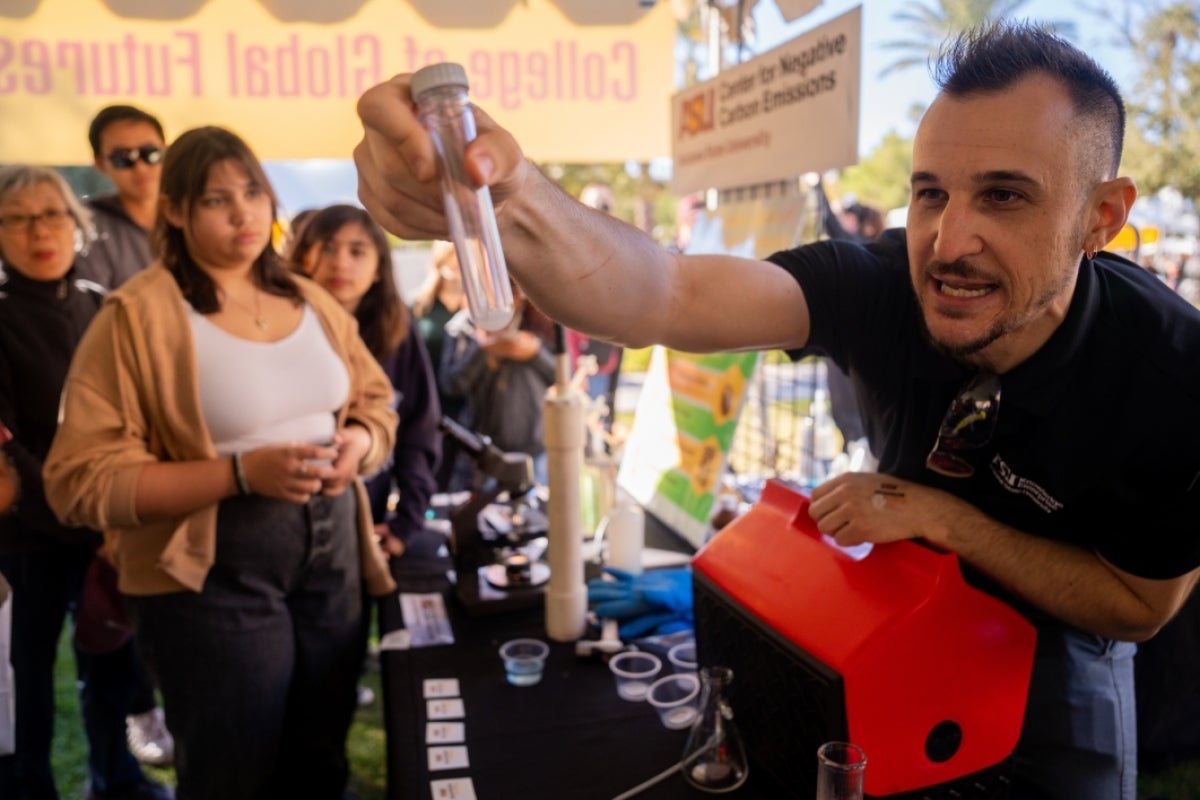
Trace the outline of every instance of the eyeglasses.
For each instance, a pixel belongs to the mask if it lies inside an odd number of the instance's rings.
[[[974,467],[957,453],[961,451],[979,449],[988,443],[995,432],[1001,395],[1000,377],[994,374],[981,372],[976,374],[964,385],[951,403],[942,421],[936,441],[926,460],[926,468],[951,478],[967,478],[974,474]]]
[[[156,145],[145,145],[137,148],[128,148],[115,150],[106,156],[109,163],[116,169],[122,170],[132,168],[139,159],[148,165],[156,165],[162,160],[164,149]]]
[[[34,224],[40,221],[50,230],[60,230],[64,228],[74,219],[68,210],[51,209],[34,215],[20,214],[15,214],[0,216],[0,228],[16,232],[27,232],[32,231]]]

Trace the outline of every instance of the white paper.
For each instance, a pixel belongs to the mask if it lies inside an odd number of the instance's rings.
[[[427,699],[453,697],[457,697],[460,693],[459,682],[457,678],[432,678],[423,680],[423,697]]]
[[[478,800],[473,785],[471,778],[454,778],[434,781],[431,782],[431,794],[434,800]]]
[[[465,716],[465,708],[463,702],[460,698],[445,698],[427,701],[427,719],[432,720],[460,719]]]
[[[435,771],[453,769],[461,769],[469,767],[469,762],[466,746],[431,747],[427,749],[428,767],[429,771]]]
[[[450,744],[461,743],[465,741],[465,724],[461,722],[453,722],[444,721],[440,722],[426,722],[426,744]]]
[[[410,647],[419,647],[454,643],[455,639],[448,618],[443,598],[440,593],[417,594],[401,593],[399,597],[405,628],[410,632]]]

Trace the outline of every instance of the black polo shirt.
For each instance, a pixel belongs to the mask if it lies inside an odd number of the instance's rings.
[[[1029,359],[1001,377],[1002,395],[995,434],[983,449],[959,452],[976,467],[973,477],[949,479],[924,467],[948,406],[972,370],[935,350],[927,341],[908,272],[904,233],[898,230],[869,245],[828,240],[770,256],[796,278],[805,292],[811,320],[810,348],[826,354],[847,371],[853,381],[872,449],[880,458],[879,471],[948,491],[1015,529],[1093,549],[1121,569],[1146,578],[1174,578],[1200,565],[1200,313],[1140,267],[1108,253],[1083,263],[1067,317],[1043,347]]]

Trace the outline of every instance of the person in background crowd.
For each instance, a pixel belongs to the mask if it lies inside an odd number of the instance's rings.
[[[1101,250],[1124,225],[1137,192],[1132,180],[1118,175],[1126,115],[1113,78],[1076,47],[1028,23],[994,22],[950,40],[934,70],[940,89],[915,133],[907,226],[871,243],[822,240],[759,260],[670,254],[643,233],[572,201],[523,156],[515,139],[481,112],[479,136],[466,149],[466,174],[492,191],[510,271],[533,302],[563,324],[631,346],[659,343],[686,351],[820,348],[848,370],[857,387],[880,472],[844,473],[815,488],[808,511],[820,529],[844,545],[918,537],[957,555],[970,580],[1019,608],[1039,630],[1024,723],[1013,757],[1013,797],[1061,800],[1134,800],[1137,771],[1133,652],[1176,614],[1200,577],[1200,427],[1182,424],[1200,405],[1200,313],[1136,265]],[[386,228],[408,239],[446,235],[433,144],[414,116],[407,75],[371,88],[357,103],[366,133],[355,151],[361,201]],[[1126,430],[1112,425],[1108,409],[1132,406],[1154,397],[1155,412]]]
[[[303,236],[307,250],[293,252],[292,269],[311,265],[311,277],[326,290],[358,321],[359,333],[391,381],[399,420],[394,451],[386,467],[366,481],[375,531],[383,550],[391,557],[402,557],[411,542],[418,542],[436,485],[434,476],[441,454],[440,410],[431,362],[409,313],[399,296],[386,234],[360,207],[336,204],[312,214],[304,223]],[[367,685],[358,686],[358,705],[370,705],[375,694]],[[363,644],[365,653],[371,615],[369,604],[364,615]]]
[[[316,212],[305,224],[305,236],[314,252],[310,257],[295,251],[292,264],[294,268],[307,259],[314,265],[311,277],[357,319],[361,336],[392,382],[400,423],[396,433],[396,446],[386,469],[366,481],[377,533],[386,553],[400,557],[408,541],[423,528],[426,511],[436,487],[434,475],[441,455],[440,408],[431,360],[397,289],[386,235],[363,209],[349,205],[334,205]],[[395,507],[389,509],[389,496],[398,491]]]
[[[161,122],[150,113],[130,105],[111,105],[99,110],[90,124],[88,134],[96,171],[113,183],[116,192],[86,198],[96,229],[96,239],[82,250],[77,260],[78,273],[111,291],[152,262],[149,234],[156,221],[161,177],[161,161],[165,151],[165,135]],[[160,766],[171,764],[174,753],[174,744],[156,700],[154,681],[138,658],[135,662],[137,687],[127,717],[127,735],[130,749],[142,763]]]
[[[293,797],[340,800],[349,774],[344,743],[354,712],[362,651],[363,583],[373,597],[395,590],[374,535],[359,474],[374,474],[392,450],[395,423],[390,383],[358,335],[355,321],[322,288],[288,271],[270,244],[277,203],[262,166],[242,139],[220,127],[202,127],[181,134],[163,160],[162,201],[155,237],[160,260],[110,295],[81,341],[64,386],[61,422],[45,464],[47,499],[63,521],[115,531],[112,551],[141,650],[159,681],[169,727],[176,740],[177,797],[234,800]]]
[[[571,358],[572,371],[579,370],[580,357],[591,356],[596,359],[596,372],[589,377],[585,385],[587,394],[594,401],[601,398],[606,400],[608,409],[612,407],[622,352],[621,348],[611,343],[568,328],[565,332],[566,346]],[[607,214],[614,214],[616,209],[615,197],[610,185],[600,182],[590,182],[580,191],[580,201],[585,205]]]
[[[311,238],[307,238],[304,233],[306,225],[320,209],[316,208],[306,208],[293,215],[286,228],[286,234],[279,248],[281,256],[291,269],[307,277],[311,277],[313,269],[313,260],[316,255]],[[298,263],[293,258],[298,252],[303,256]]]
[[[546,392],[555,380],[554,355],[549,345],[553,337],[553,324],[531,304],[514,285],[514,319],[505,329],[493,332],[474,327],[466,310],[460,311],[446,326],[447,337],[442,354],[441,383],[446,394],[464,396],[467,400],[462,422],[464,426],[488,437],[503,451],[528,453],[533,459],[535,477],[543,486],[547,480],[547,465],[543,432],[543,404]],[[474,481],[463,476],[474,473],[474,466],[465,455],[460,458],[458,483],[453,488],[465,488]]]
[[[97,112],[89,127],[88,136],[94,159],[94,168],[114,185],[115,192],[88,198],[86,202],[93,214],[98,237],[79,258],[79,274],[109,289],[114,289],[152,262],[148,235],[155,223],[160,190],[161,162],[166,150],[164,130],[159,120],[148,112],[129,105],[110,105]]]
[[[417,327],[433,366],[438,388],[439,405],[444,416],[462,422],[466,400],[463,396],[447,394],[441,387],[440,376],[443,346],[447,338],[445,327],[452,317],[467,306],[454,245],[446,241],[435,241],[432,246],[430,264],[426,279],[417,291],[412,304],[412,312],[417,321]],[[459,452],[459,443],[449,435],[442,438],[442,457],[435,477],[438,491],[448,491]]]
[[[12,508],[19,494],[20,488],[20,482],[19,475],[7,455],[0,449],[0,515],[7,514]],[[0,446],[12,440],[12,435],[7,426],[0,422]]]
[[[692,238],[692,234],[697,216],[706,209],[705,196],[703,192],[696,192],[684,196],[676,202],[675,219],[676,228],[674,238],[667,249],[681,253],[686,252]]]
[[[69,611],[78,619],[84,577],[102,539],[98,531],[59,523],[46,503],[41,470],[57,426],[58,400],[73,352],[102,301],[103,291],[97,284],[77,278],[76,253],[94,237],[90,214],[57,172],[44,167],[8,166],[0,168],[0,257],[4,269],[0,290],[0,415],[13,434],[4,445],[5,460],[11,459],[22,486],[21,501],[13,513],[0,519],[0,569],[13,589],[12,663],[15,683],[16,753],[0,757],[0,798],[57,798],[51,765],[54,706],[54,666],[63,623]],[[125,718],[136,683],[138,663],[131,641],[115,642],[109,653],[90,652],[74,647],[84,728],[88,739],[88,798],[168,798],[170,790],[147,779],[127,747]]]

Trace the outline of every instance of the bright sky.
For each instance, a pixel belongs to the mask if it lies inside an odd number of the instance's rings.
[[[933,84],[925,67],[913,67],[880,79],[879,70],[896,59],[897,51],[875,47],[878,43],[906,37],[902,24],[892,20],[892,15],[906,4],[901,0],[824,0],[814,11],[790,24],[784,22],[774,3],[764,0],[755,9],[759,40],[755,52],[764,52],[859,5],[863,6],[863,58],[859,148],[860,155],[867,155],[891,129],[905,136],[912,136],[915,126],[909,119],[909,110],[914,103],[928,104],[934,96]],[[1071,21],[1076,25],[1074,43],[1089,51],[1100,64],[1110,71],[1123,88],[1128,84],[1127,77],[1121,73],[1121,60],[1105,42],[1106,35],[1101,21],[1095,16],[1078,9],[1076,3],[1059,0],[1029,0],[1018,12],[1019,16],[1042,21]],[[920,0],[927,5],[936,0]]]

